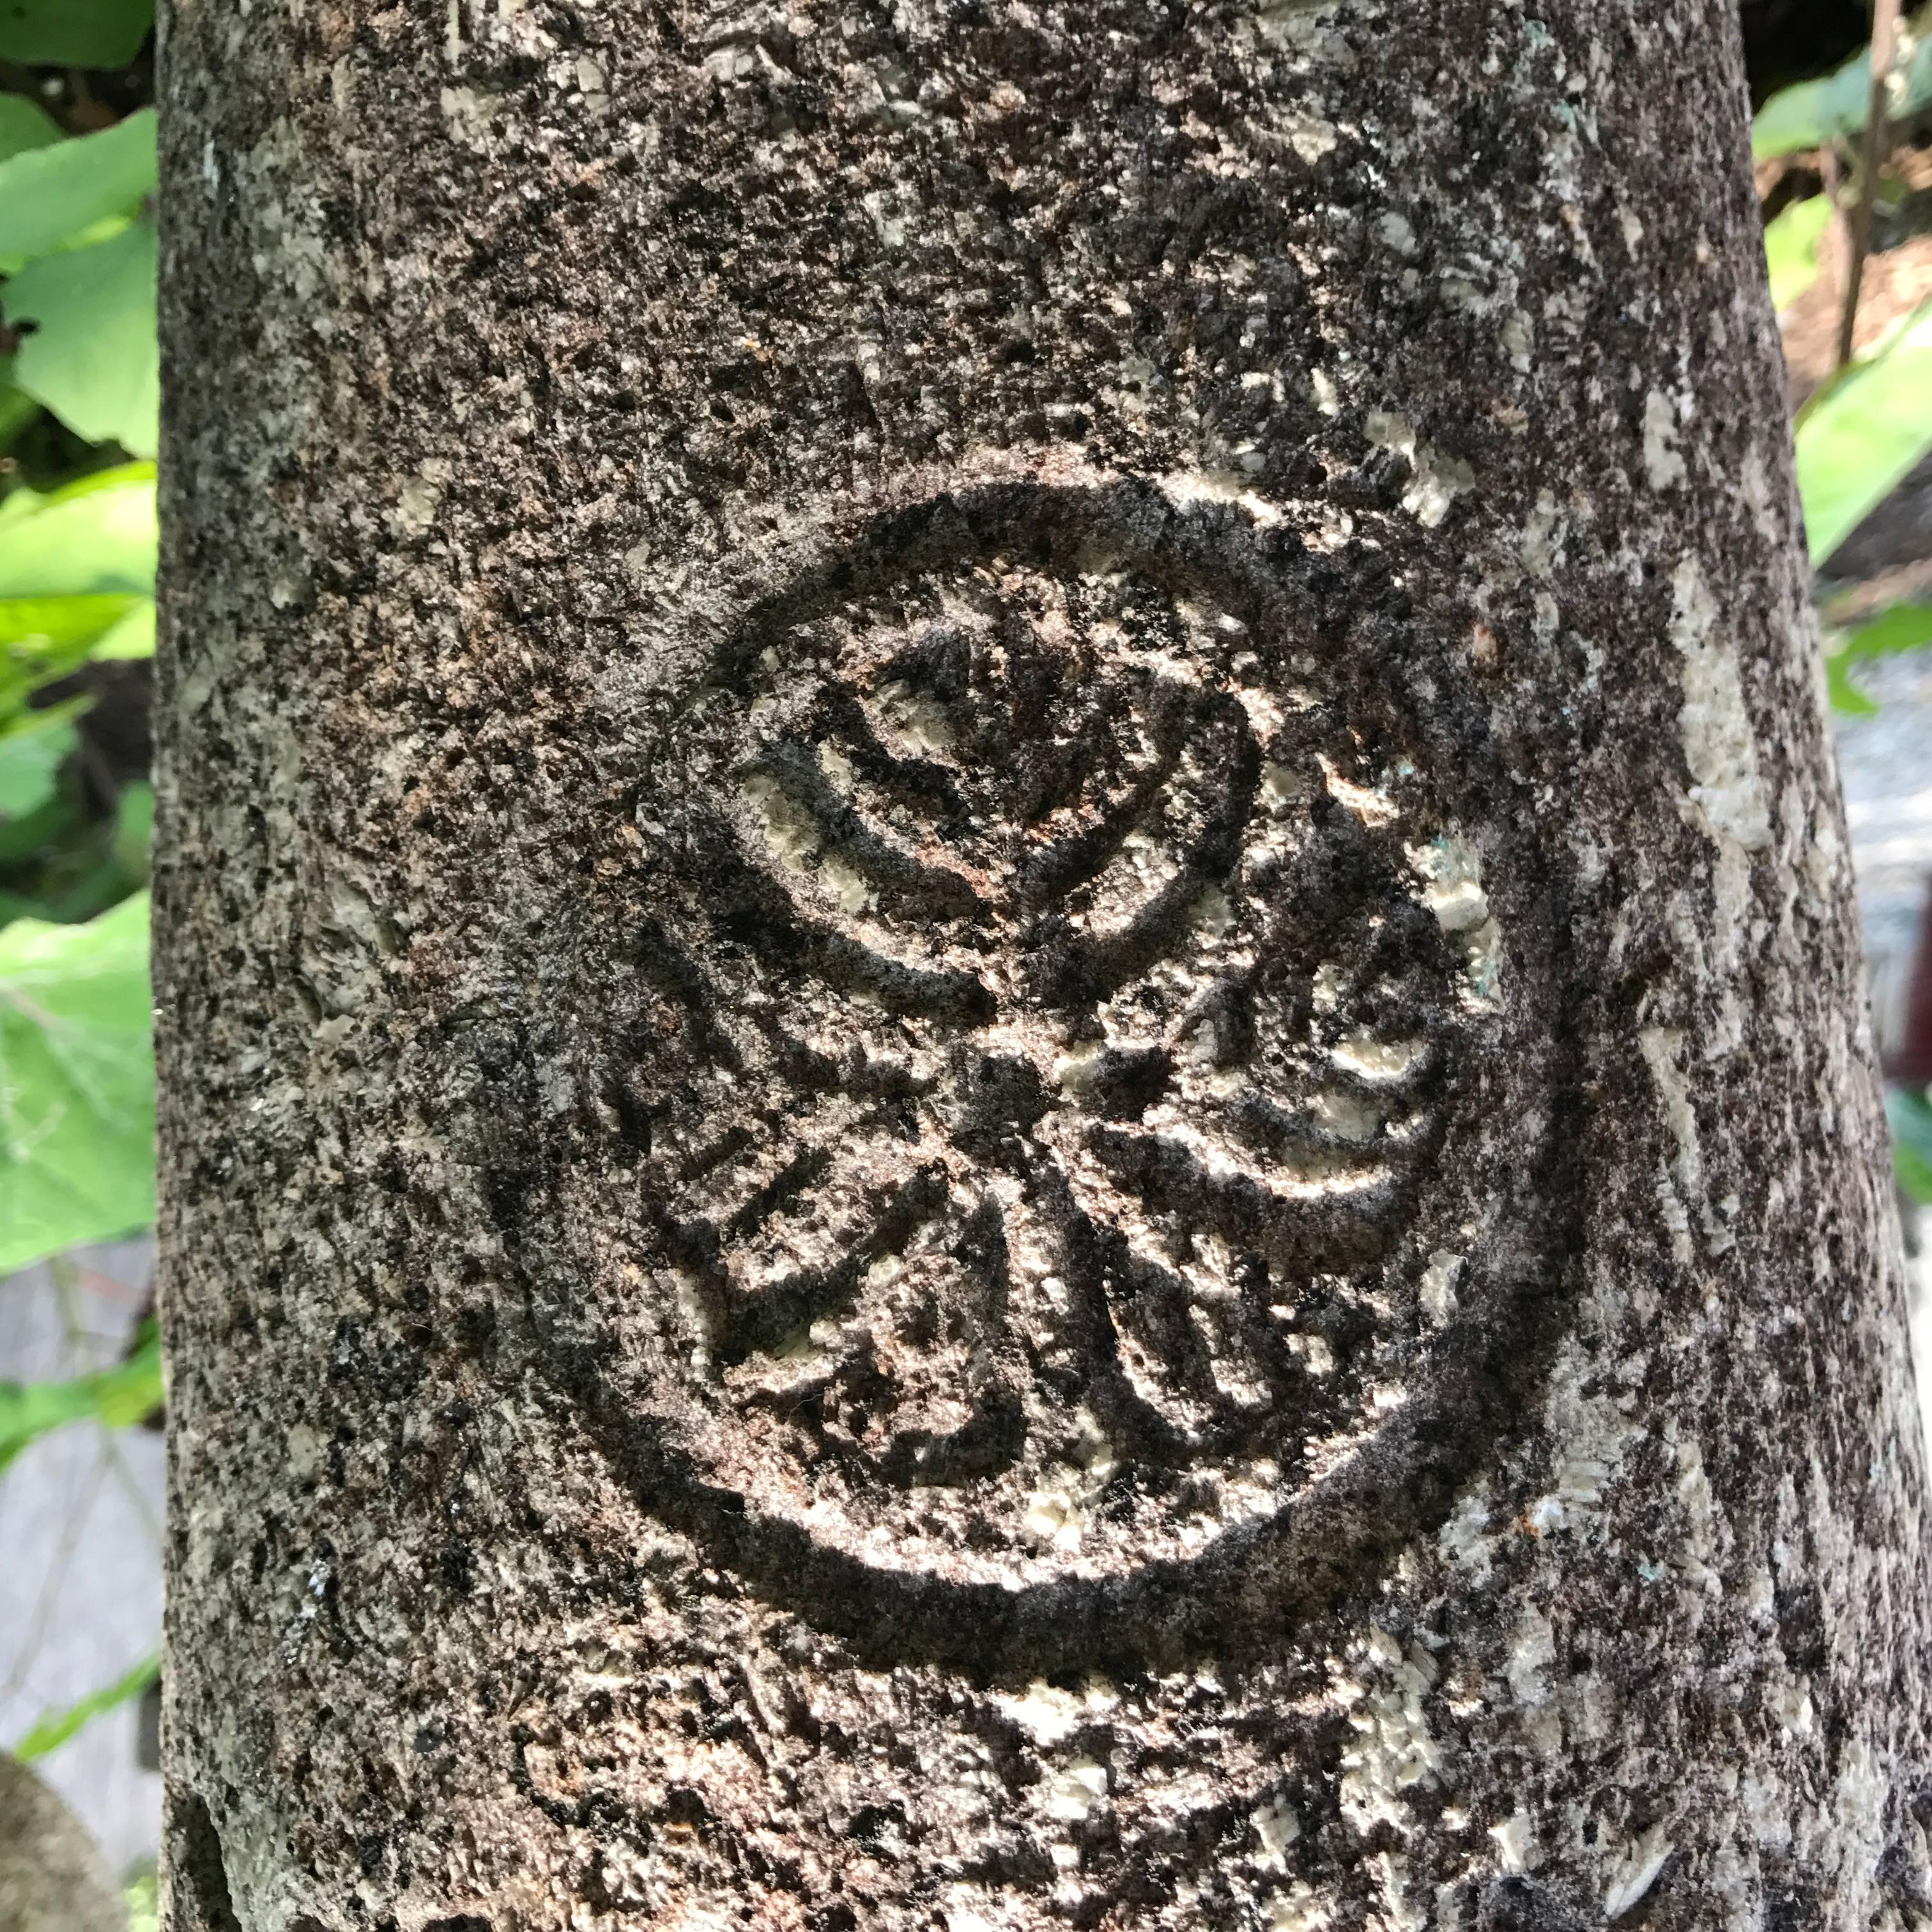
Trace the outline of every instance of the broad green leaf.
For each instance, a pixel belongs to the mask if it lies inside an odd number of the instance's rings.
[[[37,1438],[74,1420],[94,1418],[113,1428],[140,1423],[160,1406],[163,1396],[158,1339],[152,1334],[127,1360],[112,1367],[58,1382],[0,1382],[0,1469]]]
[[[156,636],[155,607],[152,598],[135,600],[88,652],[91,662],[152,658],[154,654]]]
[[[130,878],[145,881],[148,876],[154,802],[151,786],[137,781],[127,786],[117,802],[112,848],[115,861]]]
[[[1922,1204],[1932,1205],[1932,1108],[1923,1094],[1890,1084],[1885,1090],[1886,1109],[1892,1130],[1894,1171],[1901,1186],[1912,1199]]]
[[[143,109],[104,130],[32,149],[0,162],[0,258],[31,259],[60,248],[95,223],[134,211],[156,187],[156,123],[154,110]]]
[[[124,619],[150,600],[124,594],[0,598],[0,647],[24,644],[53,651],[85,647],[96,639],[106,638]]]
[[[46,1755],[67,1741],[94,1718],[140,1696],[159,1678],[159,1657],[151,1656],[142,1660],[115,1682],[82,1698],[68,1709],[40,1720],[15,1746],[13,1755],[24,1762]]]
[[[15,866],[29,862],[44,862],[51,849],[86,823],[72,800],[58,793],[40,808],[17,820],[0,820],[0,866]],[[46,907],[16,894],[0,891],[0,924],[16,916],[46,916]]]
[[[1830,198],[1821,194],[1790,204],[1766,226],[1764,238],[1773,307],[1780,310],[1803,292],[1819,274],[1818,244],[1832,216]]]
[[[9,718],[21,712],[34,690],[76,669],[115,637],[130,616],[136,617],[150,600],[122,595],[0,599],[0,732],[7,729]]]
[[[13,380],[13,361],[10,356],[0,359],[0,451],[9,447],[17,436],[40,416],[41,406],[35,399],[26,394]]]
[[[80,1242],[109,1238],[148,1224],[154,1212],[154,1088],[148,971],[148,900],[141,893],[82,926],[55,926],[23,919],[0,930],[0,1274]]]
[[[1828,76],[1784,88],[1766,100],[1752,122],[1752,152],[1754,160],[1770,159],[1820,146],[1828,139],[1842,139],[1862,132],[1867,117],[1870,90],[1870,50],[1864,47]],[[1932,38],[1918,43],[1892,83],[1892,118],[1902,118],[1932,100]]]
[[[1932,646],[1932,607],[1903,603],[1890,608],[1837,643],[1827,652],[1826,665],[1829,693],[1834,708],[1850,716],[1874,715],[1878,708],[1850,682],[1848,672],[1856,664]]]
[[[1884,499],[1932,445],[1932,304],[1920,309],[1868,358],[1854,365],[1800,416],[1796,434],[1796,470],[1812,563],[1822,566],[1870,512]]]
[[[139,51],[153,20],[153,0],[0,0],[0,58],[29,65],[74,66],[98,70],[118,69],[128,64]]]
[[[34,148],[48,146],[65,138],[59,126],[34,103],[18,94],[0,94],[0,163]],[[0,13],[4,13],[4,0],[0,0]]]
[[[0,599],[111,594],[146,596],[152,593],[158,544],[153,465],[145,461],[98,472],[49,494],[17,489],[0,505]]]
[[[1753,119],[1751,147],[1754,159],[1767,159],[1820,146],[1826,139],[1850,134],[1862,129],[1869,99],[1870,59],[1869,48],[1862,48],[1828,76],[1786,87],[1768,98]]]
[[[14,728],[0,736],[0,817],[15,820],[38,810],[54,796],[58,772],[78,741],[72,720],[74,706],[63,706],[29,714]]]
[[[129,1879],[123,1892],[128,1919],[127,1932],[160,1932],[158,1874],[151,1869],[138,1872]]]
[[[20,388],[53,412],[74,431],[90,442],[116,442],[136,455],[152,456],[158,445],[159,388],[156,304],[156,235],[152,221],[137,220],[107,241],[32,262],[9,279],[1,296],[10,326],[32,328],[21,340],[15,355],[14,380]]]

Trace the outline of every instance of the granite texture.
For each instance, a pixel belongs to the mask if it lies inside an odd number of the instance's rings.
[[[763,1927],[1904,1928],[1927,1910],[1924,1558],[1900,1266],[1749,177],[1736,16],[1718,4],[980,4],[724,8],[176,2],[164,28],[164,638],[158,692],[164,1318],[171,1365],[168,1893],[179,1932]]]

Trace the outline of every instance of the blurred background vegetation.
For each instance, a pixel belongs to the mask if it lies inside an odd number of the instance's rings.
[[[157,416],[152,0],[0,0],[0,1275],[147,1227],[153,1214],[153,1090],[147,977],[148,661],[153,650]],[[1839,555],[1876,509],[1922,471],[1932,444],[1932,11],[1904,20],[1842,0],[1744,0],[1742,14],[1757,110],[1753,145],[1771,286],[1783,328],[1831,703],[1849,717],[1870,713],[1869,667],[1932,646],[1932,546],[1876,572],[1844,573]],[[152,1422],[163,1399],[152,1319],[137,1321],[119,1358],[56,1380],[0,1381],[0,1472],[40,1436],[79,1424],[105,1433]],[[1923,968],[1924,1052],[1898,1034],[1888,1094],[1904,1198],[1932,1202],[1932,967]],[[158,1666],[152,1654],[4,1741],[20,1760],[45,1756],[104,1713],[152,1692]],[[153,1922],[152,1875],[136,1872],[128,1901],[136,1924]]]

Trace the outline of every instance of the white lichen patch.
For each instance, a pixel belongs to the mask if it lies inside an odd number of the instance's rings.
[[[499,96],[468,86],[445,87],[440,90],[440,106],[442,118],[453,139],[466,147],[481,151],[490,146],[493,124],[503,104]]]
[[[1747,850],[1760,850],[1770,841],[1770,824],[1756,740],[1743,692],[1741,670],[1735,649],[1718,629],[1717,608],[1697,558],[1685,556],[1673,574],[1670,640],[1682,658],[1683,700],[1679,716],[1680,739],[1693,782],[1687,796],[1694,821],[1714,843],[1732,839]]]
[[[1545,1673],[1556,1658],[1554,1629],[1547,1616],[1534,1604],[1526,1605],[1517,1619],[1505,1660],[1504,1674],[1511,1695],[1519,1707],[1535,1707],[1546,1702],[1550,1693]]]
[[[1498,1540],[1490,1531],[1491,1505],[1487,1481],[1479,1481],[1460,1496],[1437,1537],[1438,1548],[1446,1562],[1468,1573],[1472,1582],[1480,1586],[1491,1575],[1494,1550]]]
[[[1336,1690],[1347,1706],[1355,1742],[1342,1754],[1340,1797],[1342,1814],[1364,1834],[1382,1823],[1401,1828],[1406,1818],[1406,1792],[1439,1769],[1442,1754],[1430,1731],[1421,1701],[1435,1683],[1435,1666],[1425,1652],[1413,1648],[1407,1655],[1387,1632],[1372,1629],[1364,1648],[1364,1676],[1383,1678],[1382,1682],[1337,1682]]]
[[[1268,1932],[1324,1932],[1334,1923],[1331,1908],[1304,1882],[1298,1882],[1286,1890],[1272,1895],[1266,1906]]]
[[[1552,1486],[1524,1513],[1528,1526],[1543,1535],[1587,1528],[1597,1516],[1632,1442],[1640,1432],[1624,1412],[1617,1396],[1598,1389],[1586,1390],[1594,1380],[1590,1358],[1573,1337],[1564,1338],[1552,1366],[1544,1406],[1544,1425],[1551,1446]]]
[[[1054,1061],[1052,1076],[1062,1091],[1076,1097],[1090,1090],[1102,1066],[1107,1049],[1104,1041],[1082,1041],[1071,1046]]]
[[[1299,1816],[1283,1797],[1256,1809],[1252,1820],[1263,1859],[1280,1864],[1286,1850],[1298,1840],[1302,1832]]]
[[[1409,460],[1414,474],[1402,498],[1402,506],[1426,529],[1441,524],[1454,499],[1474,488],[1474,473],[1469,464],[1418,441],[1414,424],[1408,416],[1395,411],[1372,410],[1365,413],[1363,430],[1369,442],[1376,447],[1388,448]]]
[[[1512,310],[1503,320],[1498,329],[1498,340],[1514,369],[1519,374],[1528,374],[1532,368],[1534,340],[1532,319],[1521,310]]]
[[[442,486],[447,476],[448,464],[425,465],[422,472],[403,482],[394,517],[395,526],[402,535],[422,535],[434,525],[442,497]]]
[[[1717,1544],[1718,1520],[1715,1499],[1700,1443],[1686,1436],[1675,1444],[1678,1474],[1675,1488],[1686,1518],[1686,1532],[1678,1567],[1694,1587],[1713,1596],[1721,1592],[1721,1582],[1712,1567],[1719,1556]]]
[[[1337,1138],[1352,1145],[1363,1145],[1373,1139],[1382,1125],[1382,1116],[1376,1108],[1356,1094],[1342,1089],[1318,1090],[1311,1098],[1310,1114],[1317,1124]]]
[[[1060,1823],[1083,1822],[1106,1798],[1109,1777],[1105,1766],[1084,1756],[1049,1773],[1038,1788],[1038,1803],[1047,1816]]]
[[[1661,1823],[1653,1825],[1615,1858],[1603,1903],[1606,1918],[1612,1922],[1634,1908],[1649,1892],[1675,1849]]]
[[[1388,1039],[1366,1030],[1358,1029],[1342,1036],[1330,1049],[1330,1057],[1340,1068],[1363,1078],[1379,1081],[1396,1081],[1406,1077],[1428,1052],[1428,1042],[1425,1038]]]
[[[1049,1748],[1063,1742],[1082,1726],[1103,1722],[1120,1702],[1118,1692],[1098,1679],[1090,1679],[1078,1693],[1069,1692],[1042,1681],[1035,1681],[1018,1695],[994,1691],[989,1700],[1000,1712],[1030,1737],[1036,1745]]]
[[[1332,1349],[1328,1340],[1319,1334],[1292,1333],[1283,1338],[1288,1351],[1299,1358],[1311,1374],[1322,1377],[1334,1372],[1336,1364]]]
[[[1259,788],[1262,802],[1271,813],[1281,813],[1302,803],[1306,795],[1307,782],[1302,774],[1271,760],[1262,764]]]
[[[1402,500],[1402,505],[1425,529],[1441,525],[1454,500],[1474,488],[1474,470],[1466,462],[1424,444],[1418,446],[1414,455],[1414,476]]]
[[[1204,938],[1211,940],[1225,937],[1235,926],[1236,914],[1227,894],[1220,886],[1211,886],[1205,889],[1189,910],[1190,922]]]
[[[878,692],[874,703],[887,737],[902,749],[918,755],[941,757],[952,750],[956,740],[952,724],[936,696],[897,681],[884,686]]]
[[[1000,1932],[1011,1922],[992,1895],[976,1886],[956,1885],[948,1888],[944,1907],[946,1932]]]
[[[297,1423],[289,1428],[285,1436],[285,1459],[290,1474],[298,1480],[312,1480],[322,1468],[323,1457],[323,1441],[316,1431],[306,1424]]]
[[[1083,1408],[1076,1417],[1079,1434],[1070,1460],[1047,1466],[1040,1486],[1028,1494],[1022,1510],[1022,1529],[1023,1538],[1037,1548],[1050,1548],[1066,1554],[1078,1550],[1090,1509],[1118,1469],[1115,1450],[1090,1412]]]
[[[1560,556],[1569,526],[1559,513],[1552,492],[1542,490],[1523,529],[1520,550],[1525,568],[1534,578],[1550,579]]]
[[[1414,255],[1417,248],[1417,240],[1412,225],[1403,214],[1392,210],[1382,214],[1376,223],[1377,236],[1385,245],[1404,256]]]
[[[1652,489],[1662,493],[1683,481],[1687,473],[1684,458],[1677,449],[1678,425],[1677,413],[1669,397],[1653,387],[1646,394],[1642,428],[1642,458],[1646,476]]]
[[[1480,856],[1472,841],[1452,831],[1424,844],[1406,847],[1406,851],[1422,882],[1418,896],[1437,919],[1443,930],[1461,940],[1464,956],[1464,999],[1471,1006],[1491,1010],[1497,1004],[1501,968],[1502,936],[1481,883]]]
[[[1537,1861],[1537,1844],[1534,1822],[1526,1813],[1519,1810],[1489,1830],[1496,1846],[1498,1866],[1505,1874],[1515,1874],[1532,1869]]]
[[[1688,1263],[1692,1255],[1689,1232],[1690,1214],[1702,1200],[1702,1159],[1696,1115],[1688,1083],[1679,1064],[1683,1045],[1682,1034],[1673,1030],[1649,1026],[1639,1030],[1640,1048],[1664,1105],[1666,1123],[1676,1148],[1666,1176],[1660,1181],[1660,1192],[1666,1207],[1666,1219],[1673,1230],[1673,1249],[1678,1261]]]
[[[594,116],[600,116],[609,112],[608,76],[604,68],[591,55],[580,55],[572,64],[570,76],[580,94],[586,110]]]
[[[746,778],[741,786],[741,793],[758,818],[765,844],[782,870],[802,874],[820,844],[820,829],[817,819],[768,775],[754,772]]]
[[[1376,447],[1388,448],[1403,457],[1413,460],[1417,445],[1416,431],[1411,419],[1398,412],[1372,409],[1364,413],[1364,432],[1368,441]]]
[[[1160,487],[1174,502],[1184,508],[1202,504],[1231,505],[1240,509],[1258,524],[1266,528],[1280,525],[1283,520],[1282,511],[1252,488],[1253,477],[1240,470],[1208,466],[1168,474],[1160,479]]]
[[[1278,124],[1294,152],[1304,162],[1312,165],[1334,151],[1337,145],[1337,130],[1333,124],[1314,115],[1298,112],[1287,112],[1279,116]]]
[[[1432,1251],[1420,1281],[1418,1300],[1424,1321],[1433,1328],[1444,1326],[1453,1317],[1457,1308],[1456,1288],[1466,1264],[1463,1256],[1441,1250]]]
[[[857,915],[876,905],[877,893],[870,880],[840,854],[829,853],[822,859],[819,869],[820,878],[847,914]]]

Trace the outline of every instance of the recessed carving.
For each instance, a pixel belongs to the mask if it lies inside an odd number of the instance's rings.
[[[648,969],[680,1034],[682,1077],[655,1114],[647,1203],[662,1246],[628,1339],[622,1406],[652,1432],[659,1481],[690,1484],[699,1522],[728,1522],[734,1563],[831,1555],[853,1576],[978,1592],[1118,1587],[1268,1547],[1360,1487],[1366,1451],[1384,1483],[1437,1414],[1468,1308],[1493,1294],[1454,1164],[1486,1118],[1476,1075],[1506,1024],[1510,982],[1476,836],[1387,708],[1336,690],[1282,592],[1279,562],[1238,512],[1184,512],[1152,490],[1006,488],[902,512],[753,612],[689,708],[676,770],[654,776],[639,812],[655,908]]]

